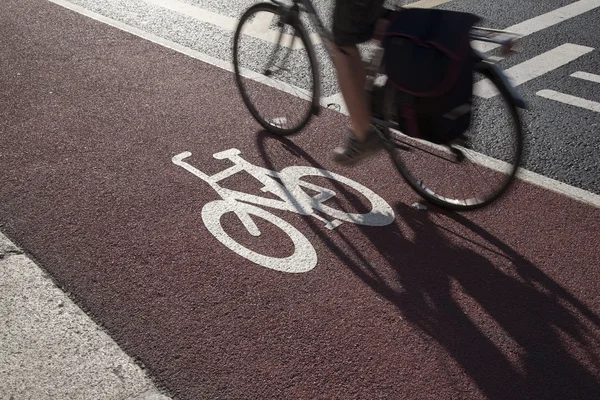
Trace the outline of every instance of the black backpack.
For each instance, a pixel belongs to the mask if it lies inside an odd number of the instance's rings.
[[[399,123],[403,132],[410,136],[421,138],[434,143],[446,143],[461,136],[470,126],[471,114],[474,60],[470,48],[469,31],[480,18],[472,14],[443,10],[410,8],[392,12],[387,17],[390,21],[389,27],[382,41],[384,69],[388,79],[386,85],[391,86],[387,91],[394,94],[397,114],[395,121]]]

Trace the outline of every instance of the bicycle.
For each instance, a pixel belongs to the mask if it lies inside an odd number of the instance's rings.
[[[499,67],[482,53],[473,48],[471,56],[476,58],[474,88],[491,85],[500,96],[504,112],[486,111],[482,104],[473,104],[471,130],[466,136],[469,140],[460,140],[447,145],[437,145],[402,134],[398,119],[394,114],[394,96],[386,85],[382,103],[383,118],[373,118],[373,123],[382,129],[382,142],[398,171],[411,188],[427,201],[443,208],[458,211],[474,210],[489,205],[506,193],[516,177],[523,151],[523,131],[519,109],[525,109],[525,103]],[[305,127],[313,116],[319,116],[321,108],[321,79],[314,43],[321,41],[330,60],[334,58],[332,34],[324,26],[310,0],[289,0],[292,4],[277,0],[254,4],[243,13],[235,31],[233,43],[233,62],[237,85],[246,107],[259,124],[271,133],[282,136],[296,134]],[[518,36],[506,31],[475,27],[470,35],[470,40],[493,43],[500,46],[508,53]],[[378,48],[366,62],[368,66],[368,91],[376,80],[385,79],[381,74],[382,49]],[[286,106],[300,116],[294,121],[288,112],[266,116],[249,94],[256,89],[270,109]],[[470,186],[468,193],[465,187],[468,181],[450,168],[464,168],[481,177],[481,182]],[[486,135],[482,125],[493,120],[495,130],[505,129],[509,135],[503,137]],[[248,61],[241,59],[242,44],[247,40],[255,46]],[[274,99],[274,91],[265,91],[262,84],[278,89],[281,100]],[[307,18],[316,31],[309,35],[303,19]],[[300,67],[300,73],[290,73],[290,67]],[[495,97],[487,102],[496,102]]]
[[[337,174],[313,167],[299,166],[289,166],[278,172],[254,165],[242,158],[238,149],[230,149],[212,155],[217,160],[228,160],[234,164],[222,171],[212,175],[204,173],[184,160],[191,156],[191,152],[183,152],[172,157],[172,162],[208,183],[222,199],[209,202],[203,206],[201,216],[208,231],[224,245],[239,255],[257,264],[280,272],[297,273],[308,272],[317,265],[317,254],[310,241],[299,231],[290,224],[277,216],[257,206],[269,207],[312,217],[323,223],[327,229],[334,230],[344,222],[370,226],[383,226],[391,224],[395,217],[393,210],[385,200],[363,185]],[[261,236],[261,231],[254,221],[252,216],[262,219],[281,229],[292,241],[294,250],[292,254],[286,257],[278,257],[265,255],[250,249],[237,241],[228,234],[221,224],[222,217],[228,213],[234,213],[239,219],[248,233],[255,237]],[[365,197],[369,205],[369,211],[364,213],[352,213],[336,209],[324,203],[336,196],[334,191],[304,180],[308,177],[321,177],[335,182],[337,186],[345,185]],[[262,192],[272,194],[277,198],[262,197],[222,187],[219,182],[241,172],[246,172],[262,184]],[[314,211],[330,216],[330,221]],[[306,189],[315,194],[309,196]]]

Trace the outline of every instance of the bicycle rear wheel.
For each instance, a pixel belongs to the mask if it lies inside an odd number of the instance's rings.
[[[258,3],[247,10],[242,16],[235,32],[233,48],[234,69],[238,88],[246,106],[257,122],[269,132],[283,136],[294,134],[306,126],[313,114],[319,110],[319,79],[316,55],[306,30],[295,13],[284,7],[268,3]]]
[[[388,150],[398,170],[408,184],[421,196],[429,202],[446,209],[461,211],[474,210],[488,205],[500,198],[505,193],[514,180],[520,164],[523,150],[523,138],[521,121],[517,107],[507,89],[493,70],[480,63],[475,69],[475,81],[487,79],[500,94],[492,99],[483,99],[473,95],[473,111],[471,125],[465,135],[467,140],[442,146],[409,137],[400,133],[388,133]],[[386,107],[392,107],[389,96],[386,96]]]

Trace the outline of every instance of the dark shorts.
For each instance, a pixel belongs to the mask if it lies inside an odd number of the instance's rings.
[[[372,38],[374,31],[376,22],[382,14],[384,0],[336,0],[333,17],[333,31],[334,41],[337,46],[347,46],[354,45],[368,41]]]

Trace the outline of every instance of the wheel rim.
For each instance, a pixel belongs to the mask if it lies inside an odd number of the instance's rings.
[[[245,103],[256,120],[269,131],[280,134],[294,133],[305,125],[312,113],[312,100],[315,82],[311,60],[301,34],[290,25],[283,25],[282,46],[276,46],[281,29],[278,25],[280,18],[276,7],[266,6],[259,6],[251,9],[243,16],[237,29],[234,45],[234,60],[238,85]]]
[[[392,143],[403,149],[396,154],[400,157],[398,165],[400,171],[415,190],[427,199],[443,207],[461,210],[475,209],[489,204],[505,192],[514,177],[520,162],[522,147],[521,127],[518,114],[512,103],[508,102],[505,94],[499,94],[494,98],[486,100],[474,96],[471,126],[466,133],[467,141],[449,146],[441,146],[411,138],[399,133],[392,135]],[[482,79],[482,74],[476,74],[475,79]]]

